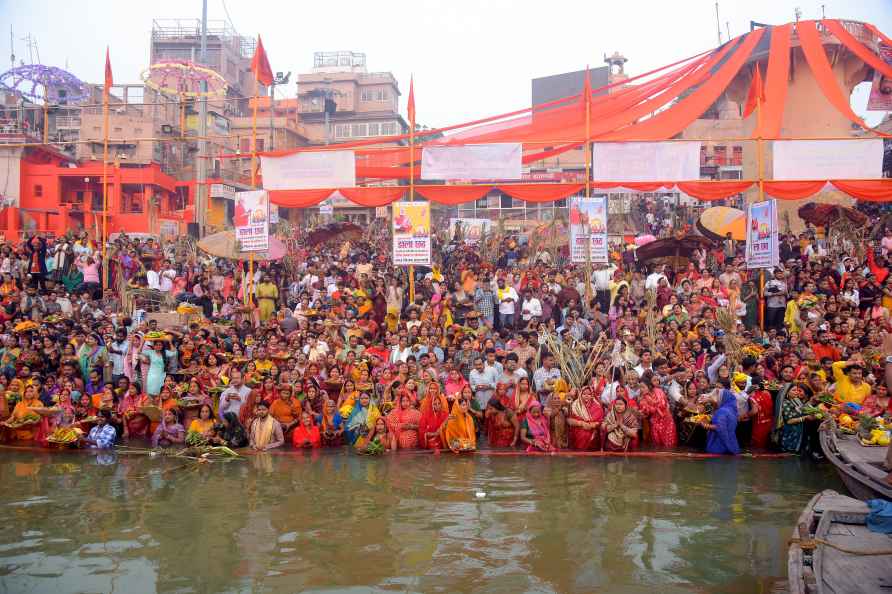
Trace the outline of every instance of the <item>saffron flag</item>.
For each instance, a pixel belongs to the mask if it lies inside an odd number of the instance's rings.
[[[251,64],[251,70],[254,74],[256,81],[265,86],[271,86],[274,79],[267,55],[263,46],[260,36],[258,35],[257,45],[255,51]]]
[[[104,84],[104,94],[107,98],[109,96],[111,87],[113,86],[113,76],[110,61],[109,49],[107,46],[105,67]]]
[[[414,82],[413,77],[410,77],[410,86],[407,103],[407,110],[409,122],[411,131],[414,132],[415,116]]]
[[[754,72],[746,102],[743,113],[743,118],[747,118],[760,104],[764,103],[765,99],[764,88],[758,65],[754,65]]]

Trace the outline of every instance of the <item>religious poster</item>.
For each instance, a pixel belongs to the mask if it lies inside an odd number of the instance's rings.
[[[397,202],[392,204],[393,250],[393,265],[416,265],[429,266],[431,262],[430,211],[430,202]]]
[[[450,237],[454,240],[459,237],[467,244],[475,244],[479,243],[482,237],[490,232],[492,224],[491,219],[473,218],[450,218]]]
[[[269,200],[268,193],[264,190],[236,192],[234,212],[234,219],[235,235],[239,252],[265,251],[269,249]]]
[[[867,109],[873,111],[892,111],[892,79],[875,69],[872,84],[867,106]],[[892,67],[892,46],[880,43],[878,55],[882,59]]]
[[[779,261],[778,230],[776,200],[773,199],[749,204],[747,209],[746,254],[746,268],[751,269],[770,268],[778,265]]]
[[[571,198],[569,203],[570,243],[571,260],[575,263],[583,263],[587,261],[586,249],[590,249],[590,260],[594,263],[608,263],[608,255],[607,223],[608,219],[607,206],[607,198],[602,196],[585,198],[581,197]]]

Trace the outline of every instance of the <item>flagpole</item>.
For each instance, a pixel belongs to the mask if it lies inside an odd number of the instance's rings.
[[[408,108],[409,124],[409,145],[410,167],[409,190],[409,201],[413,203],[414,199],[415,184],[414,175],[414,142],[415,120],[414,97],[414,82],[413,77],[410,77],[410,98],[413,104]],[[410,305],[415,304],[415,285],[414,266],[409,264],[409,301]]]
[[[255,93],[252,114],[252,131],[251,154],[251,184],[252,188],[256,188],[257,128],[257,107],[259,100],[259,83],[255,80]],[[253,251],[249,253],[249,260],[248,283],[246,284],[245,301],[245,305],[253,305],[254,260],[254,255]]]
[[[585,116],[585,123],[586,131],[585,142],[583,147],[585,152],[585,197],[591,197],[591,160],[592,156],[591,147],[591,97],[590,74],[589,66],[586,64],[585,82],[584,86]]]
[[[108,286],[108,266],[107,241],[108,191],[107,169],[109,157],[109,100],[110,88],[106,84],[103,96],[103,191],[103,200],[102,249],[102,284],[103,292]]]
[[[764,201],[764,166],[762,130],[762,116],[761,112],[762,96],[762,89],[760,84],[756,94],[756,105],[757,125],[756,134],[759,202]],[[765,283],[764,268],[761,268],[759,275],[759,309],[758,314],[760,330],[764,331],[765,323],[765,310],[764,289]],[[756,74],[761,80],[758,69],[758,62],[754,65]]]

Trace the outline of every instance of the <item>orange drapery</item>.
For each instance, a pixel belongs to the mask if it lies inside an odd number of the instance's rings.
[[[821,21],[824,26],[839,39],[840,42],[844,45],[863,61],[886,76],[892,78],[892,67],[852,36],[837,20],[826,19]]]
[[[829,182],[834,186],[841,191],[862,200],[870,201],[885,202],[892,201],[892,179],[886,179],[882,180],[834,180]]]
[[[864,26],[873,33],[884,43],[888,46],[892,47],[892,39],[887,36],[873,25],[865,22]]]
[[[489,191],[493,189],[493,186],[415,186],[416,193],[431,201],[446,205],[453,205],[465,203],[477,200],[485,196]]]
[[[334,191],[334,189],[308,189],[306,190],[273,190],[269,191],[270,202],[279,206],[290,208],[305,208],[315,206],[330,196]]]
[[[808,180],[804,181],[764,181],[764,190],[767,195],[776,198],[784,200],[794,200],[806,198],[819,192],[826,184],[826,180]]]
[[[676,185],[679,191],[704,201],[709,201],[718,200],[730,197],[747,190],[753,183],[752,181],[732,181],[710,182],[678,182]]]
[[[788,81],[790,66],[790,54],[791,24],[784,25],[770,28],[771,39],[768,63],[764,84],[764,102],[761,106],[761,128],[756,131],[756,137],[773,139],[779,137],[788,87]]]
[[[584,184],[559,184],[532,184],[500,185],[499,189],[506,194],[515,198],[528,202],[549,202],[566,198],[581,191],[584,187]]]
[[[385,206],[403,197],[407,190],[406,186],[400,186],[396,187],[370,187],[340,188],[339,191],[344,197],[353,202],[362,206],[371,207]]]

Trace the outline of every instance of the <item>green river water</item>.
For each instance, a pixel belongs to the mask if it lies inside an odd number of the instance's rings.
[[[701,459],[395,455],[367,458],[341,452],[265,454],[234,462],[197,465],[174,459],[4,450],[0,454],[0,593],[123,592],[492,592],[782,593],[786,576],[786,543],[799,512],[814,493],[823,488],[843,489],[829,465],[818,466],[798,459]]]

